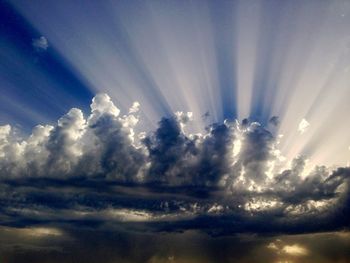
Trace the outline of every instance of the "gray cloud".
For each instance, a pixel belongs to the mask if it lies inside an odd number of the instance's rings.
[[[139,105],[135,103],[126,115],[121,115],[120,111],[106,94],[99,94],[92,101],[90,114],[85,117],[82,111],[74,108],[60,118],[55,126],[48,125],[35,127],[31,135],[22,139],[8,125],[0,127],[0,204],[0,220],[3,225],[25,226],[35,223],[74,222],[78,224],[116,222],[135,229],[158,231],[174,231],[190,229],[199,229],[217,235],[239,232],[293,232],[333,230],[349,227],[349,201],[349,168],[330,169],[324,166],[315,166],[310,172],[305,169],[305,157],[299,156],[289,163],[278,149],[278,140],[265,128],[258,123],[227,121],[223,123],[210,125],[203,134],[191,134],[184,132],[192,117],[191,113],[178,112],[171,117],[161,119],[156,130],[148,134],[134,132],[139,119],[138,112]],[[317,223],[313,223],[314,218],[318,219]]]

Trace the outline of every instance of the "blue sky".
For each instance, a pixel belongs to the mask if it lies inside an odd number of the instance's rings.
[[[39,38],[42,35],[12,7],[7,1],[2,1],[1,6],[1,43],[2,47],[1,56],[2,78],[1,124],[10,123],[17,125],[26,130],[30,129],[37,124],[53,120],[64,113],[68,108],[78,105],[84,108],[91,98],[92,94],[81,81],[69,68],[69,66],[61,56],[51,47],[47,50],[36,50],[33,46],[33,39]]]

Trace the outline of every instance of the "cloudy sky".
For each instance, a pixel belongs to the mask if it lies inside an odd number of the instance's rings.
[[[0,0],[0,261],[11,262],[202,262],[350,262],[350,118],[350,1],[297,0],[203,1],[80,1]]]

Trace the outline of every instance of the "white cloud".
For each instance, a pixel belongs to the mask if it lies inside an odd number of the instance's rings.
[[[298,129],[298,130],[300,133],[301,134],[305,133],[308,129],[310,125],[310,124],[307,120],[303,118],[299,124]]]
[[[133,113],[137,113],[139,111],[140,107],[140,103],[136,101],[132,104],[132,106],[129,110],[129,114]]]
[[[43,36],[41,36],[41,37],[33,39],[32,40],[32,46],[38,50],[48,50],[46,49],[50,46],[49,45],[47,38]]]
[[[91,118],[95,116],[93,115],[100,115],[106,113],[106,114],[110,114],[116,117],[119,115],[120,111],[114,104],[111,99],[107,94],[98,94],[93,98],[91,106],[92,115]]]

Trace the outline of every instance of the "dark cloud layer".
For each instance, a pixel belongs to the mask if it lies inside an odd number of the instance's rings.
[[[258,123],[245,120],[241,123],[231,121],[210,125],[203,134],[190,134],[186,132],[186,124],[191,121],[192,114],[179,112],[170,117],[161,119],[156,130],[149,134],[134,132],[138,119],[138,103],[134,104],[127,115],[123,115],[106,94],[95,96],[91,105],[91,112],[86,119],[80,109],[72,109],[53,126],[47,125],[34,127],[32,135],[23,139],[8,125],[0,127],[0,223],[7,226],[26,227],[38,225],[95,226],[104,227],[115,224],[130,230],[151,232],[173,232],[197,229],[216,236],[238,233],[297,233],[340,230],[349,228],[350,203],[349,186],[350,169],[341,167],[333,169],[322,166],[316,166],[308,172],[305,168],[305,157],[298,156],[289,163],[278,150],[278,138]],[[274,126],[278,125],[278,117],[272,117],[271,122]]]

